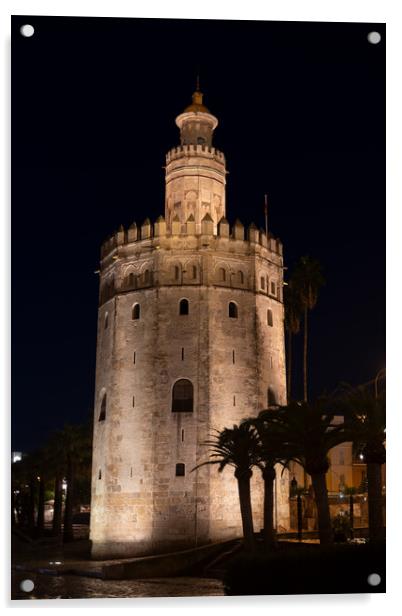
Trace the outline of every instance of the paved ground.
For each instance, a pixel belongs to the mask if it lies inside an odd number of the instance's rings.
[[[41,575],[37,573],[30,574],[19,572],[14,572],[12,578],[12,599],[25,600],[44,599],[110,598],[163,597],[224,596],[222,581],[214,579],[183,577],[142,580],[129,580],[113,581],[68,575],[58,576]],[[21,581],[31,579],[35,586],[31,592],[24,592],[20,587]]]

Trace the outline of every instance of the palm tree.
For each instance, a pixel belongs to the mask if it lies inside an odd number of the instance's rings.
[[[259,443],[258,437],[255,429],[245,422],[230,429],[226,427],[204,443],[209,447],[211,459],[196,466],[193,470],[205,465],[218,464],[218,471],[222,472],[227,465],[235,468],[234,475],[237,480],[245,548],[251,551],[255,550],[255,545],[250,488],[250,480],[252,476],[252,468],[257,464]]]
[[[278,430],[278,426],[283,430],[288,451],[292,453],[291,457],[303,466],[305,470],[311,477],[317,509],[320,544],[332,544],[333,539],[326,482],[326,474],[329,468],[328,452],[336,445],[349,440],[344,431],[344,425],[334,423],[334,414],[327,411],[327,402],[318,398],[314,403],[298,402],[292,402],[286,406],[280,407],[272,420]],[[265,421],[270,422],[268,414]]]
[[[258,418],[251,418],[243,422],[255,429],[259,442],[256,465],[261,471],[264,483],[264,540],[265,546],[269,549],[275,544],[275,533],[273,520],[274,504],[274,489],[276,474],[275,468],[279,463],[285,467],[292,456],[288,450],[286,441],[284,439],[284,432],[281,424],[275,424],[274,418],[277,413],[277,410],[264,410],[259,413]]]
[[[354,388],[344,383],[343,390],[337,401],[337,408],[344,412],[345,420],[345,427],[349,432],[349,438],[353,443],[355,448],[362,453],[367,466],[369,525],[369,535],[371,540],[384,539],[384,526],[382,506],[383,501],[382,490],[382,466],[386,461],[385,438],[386,421],[385,412],[385,389],[374,396],[365,385]]]
[[[325,283],[322,273],[319,261],[306,256],[300,258],[295,267],[292,278],[292,283],[294,286],[294,291],[297,295],[304,315],[303,319],[304,325],[303,365],[303,382],[304,402],[308,401],[308,381],[307,364],[308,342],[308,311],[313,309],[317,302],[319,289]]]
[[[284,300],[285,322],[285,328],[288,334],[287,355],[287,401],[290,402],[291,398],[292,376],[292,336],[300,332],[300,323],[302,311],[299,295],[296,291],[293,281],[291,279],[288,284],[284,288]]]

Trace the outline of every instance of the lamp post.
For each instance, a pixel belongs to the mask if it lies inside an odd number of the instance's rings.
[[[386,375],[385,374],[385,368],[382,368],[377,374],[375,378],[374,383],[375,397],[377,400],[378,396],[378,383],[380,376]]]

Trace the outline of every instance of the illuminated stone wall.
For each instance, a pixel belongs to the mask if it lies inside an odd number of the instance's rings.
[[[230,230],[224,222],[218,229],[223,235],[213,236],[211,221],[204,221],[204,235],[167,233],[164,219],[149,229],[148,222],[140,231],[153,237],[128,241],[129,231],[120,231],[104,245],[101,262],[94,433],[91,535],[94,557],[143,554],[202,544],[211,541],[241,535],[241,523],[236,481],[230,468],[221,473],[209,466],[190,472],[199,463],[207,459],[207,451],[203,443],[213,431],[231,426],[267,407],[267,388],[272,387],[278,403],[285,403],[285,383],[282,284],[282,248],[280,243],[270,238],[250,227],[246,241],[241,224]],[[194,385],[194,412],[171,412],[172,386],[180,378],[189,379]],[[259,472],[255,470],[252,489],[256,530],[261,529],[263,488]],[[287,527],[287,477],[278,484],[278,519],[283,527]],[[189,301],[189,315],[179,315],[179,301],[184,298]],[[99,422],[102,397],[107,392],[106,419]],[[267,291],[266,277],[275,282],[276,297]],[[177,462],[185,465],[185,477],[175,476]],[[229,316],[229,302],[237,305],[237,319]],[[132,319],[133,305],[140,305],[140,319]],[[272,310],[273,326],[267,322],[267,309]],[[266,281],[261,289],[262,275]]]

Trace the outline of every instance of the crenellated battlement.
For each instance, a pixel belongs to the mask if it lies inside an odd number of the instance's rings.
[[[282,257],[283,253],[283,247],[279,238],[275,238],[270,234],[266,235],[262,229],[257,229],[253,222],[246,230],[242,223],[237,219],[231,228],[226,218],[221,219],[217,227],[217,234],[214,234],[212,218],[207,214],[201,222],[201,233],[196,233],[194,219],[191,215],[186,223],[182,224],[179,220],[174,220],[170,232],[167,228],[166,221],[162,215],[152,224],[148,217],[140,227],[134,222],[127,230],[121,225],[118,230],[101,245],[101,262],[120,247],[132,245],[138,247],[139,251],[151,249],[159,243],[165,240],[173,240],[175,248],[179,248],[180,240],[184,240],[184,245],[193,248],[209,247],[219,251],[232,251],[234,242],[238,244],[236,251],[245,254],[259,250],[262,254],[266,251]]]
[[[195,155],[214,159],[219,161],[225,164],[225,157],[223,153],[214,147],[205,145],[196,144],[196,145],[191,144],[189,145],[181,145],[173,148],[167,152],[166,157],[166,164],[176,159],[182,158],[184,156],[188,156]]]

